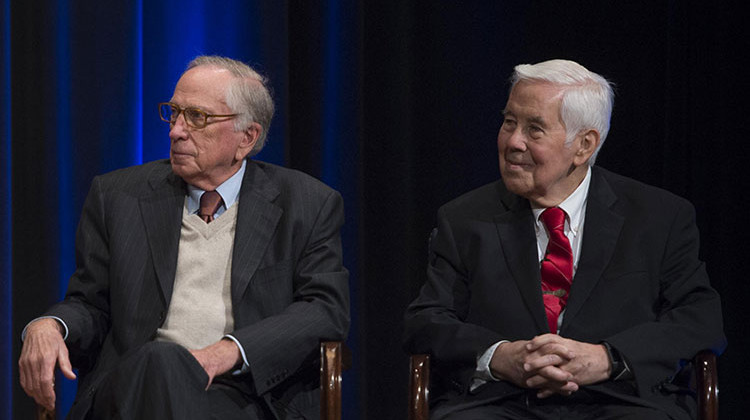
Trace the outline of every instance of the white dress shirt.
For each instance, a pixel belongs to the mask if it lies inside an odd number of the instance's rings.
[[[573,254],[573,276],[576,273],[581,249],[588,193],[591,180],[591,168],[589,167],[583,180],[573,193],[557,206],[563,210],[566,214],[564,232],[570,243]],[[500,344],[508,341],[504,340],[496,343],[486,350],[477,360],[477,366],[471,387],[472,391],[488,381],[498,381],[491,373],[490,363],[495,351]],[[544,257],[549,239],[549,235],[540,219],[541,215],[546,208],[532,207],[532,211],[535,221],[535,228],[537,243],[538,258],[540,265]],[[565,309],[558,316],[558,333],[563,320]]]

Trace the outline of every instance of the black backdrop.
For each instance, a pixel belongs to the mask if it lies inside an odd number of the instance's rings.
[[[724,418],[741,418],[747,405],[743,390],[748,331],[743,326],[743,302],[748,293],[744,252],[747,179],[746,113],[747,83],[744,68],[750,34],[737,6],[726,2],[670,1],[601,2],[422,1],[367,1],[315,2],[247,2],[256,13],[265,13],[284,24],[259,30],[264,53],[253,59],[265,63],[282,107],[275,126],[276,140],[284,145],[278,161],[320,177],[343,191],[348,213],[344,235],[347,263],[352,273],[353,323],[349,343],[354,352],[354,368],[345,375],[345,418],[396,419],[406,417],[407,358],[400,346],[402,312],[424,281],[426,241],[439,205],[462,193],[497,178],[496,135],[507,92],[507,79],[515,64],[555,58],[572,58],[617,84],[611,132],[597,163],[611,170],[675,192],[695,203],[702,240],[702,257],[723,300],[728,349],[720,359],[721,413]],[[6,164],[11,166],[12,241],[10,249],[12,317],[6,361],[17,362],[19,331],[26,322],[57,298],[59,261],[57,215],[37,196],[58,190],[59,179],[44,137],[54,130],[54,111],[43,107],[59,69],[45,64],[45,56],[54,49],[54,35],[34,2],[13,2],[9,9],[12,26],[12,154]],[[85,192],[92,176],[115,164],[84,165],[105,152],[112,141],[92,132],[75,157],[74,190]],[[15,418],[28,418],[32,405],[19,389],[15,369],[10,390],[1,398]],[[102,39],[69,68],[74,72],[97,65]],[[115,80],[106,89],[79,89],[88,98],[118,94]],[[107,33],[105,41],[115,44],[129,35]],[[77,216],[82,199],[78,196],[69,210]],[[335,97],[333,110],[320,99]],[[331,33],[337,34],[331,58]],[[74,106],[72,120],[81,118]],[[331,8],[339,14],[331,21]]]

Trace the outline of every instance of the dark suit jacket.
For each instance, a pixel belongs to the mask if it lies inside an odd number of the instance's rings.
[[[313,178],[299,172],[260,162],[248,160],[240,192],[231,274],[231,292],[235,329],[232,333],[243,345],[251,371],[236,380],[248,394],[258,395],[271,406],[283,406],[317,417],[319,404],[317,377],[312,363],[321,340],[344,340],[349,326],[348,272],[342,265],[340,230],[343,220],[343,204],[339,194]],[[169,162],[164,160],[120,170],[95,178],[83,208],[76,244],[76,270],[70,280],[66,298],[47,313],[64,319],[69,329],[67,342],[74,364],[84,374],[71,417],[84,413],[103,373],[112,368],[124,354],[152,340],[164,320],[171,297],[176,267],[186,183],[172,172]]]
[[[588,198],[581,253],[560,333],[564,337],[591,343],[607,341],[624,355],[636,377],[629,393],[626,384],[609,381],[588,387],[589,391],[606,393],[641,404],[658,407],[676,418],[684,418],[695,409],[692,402],[669,383],[681,364],[703,348],[724,349],[719,297],[711,287],[703,264],[698,258],[699,243],[693,208],[688,202],[669,193],[594,167]],[[480,404],[522,393],[522,389],[506,382],[491,382],[472,393],[468,387],[478,356],[497,341],[527,339],[548,332],[541,292],[538,254],[532,213],[528,200],[508,192],[501,180],[461,196],[440,208],[436,233],[431,242],[427,282],[406,313],[405,347],[410,353],[430,353],[434,358],[437,378],[442,378],[442,388],[438,385],[433,400],[438,404],[455,404],[459,394],[464,402]]]

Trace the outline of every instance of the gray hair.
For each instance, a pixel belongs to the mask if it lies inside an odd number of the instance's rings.
[[[260,152],[266,143],[267,135],[275,109],[275,106],[268,87],[268,79],[243,62],[225,57],[213,55],[209,56],[203,55],[195,58],[188,64],[185,72],[193,68],[206,65],[215,67],[229,71],[235,78],[228,88],[226,94],[226,102],[233,113],[239,114],[234,124],[235,131],[243,131],[255,122],[259,123],[262,129],[258,140],[250,153],[250,157]]]
[[[555,59],[531,65],[525,64],[515,66],[511,81],[513,88],[519,81],[540,82],[549,82],[562,88],[561,118],[566,128],[566,145],[571,144],[577,134],[584,130],[593,129],[597,130],[600,136],[599,145],[589,160],[589,165],[593,165],[598,154],[608,134],[614,101],[614,93],[612,84],[603,77],[588,70],[576,62],[565,60]]]

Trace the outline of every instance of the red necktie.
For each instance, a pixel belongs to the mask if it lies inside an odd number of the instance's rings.
[[[541,264],[541,281],[544,304],[550,330],[553,334],[557,332],[558,317],[564,308],[567,302],[573,274],[573,257],[569,241],[564,233],[565,212],[557,207],[546,209],[541,215],[541,219],[548,231],[549,239],[544,259]]]
[[[208,191],[204,192],[200,199],[200,208],[198,214],[207,224],[214,220],[213,216],[222,204],[222,199],[219,193],[215,191]]]

